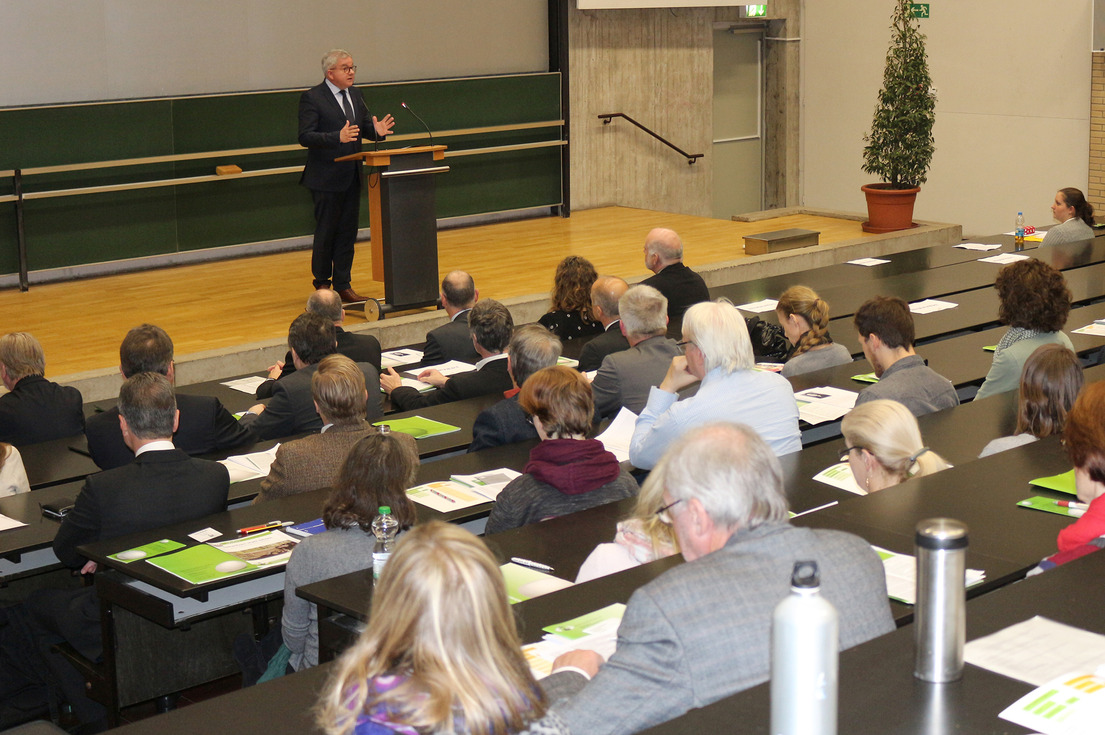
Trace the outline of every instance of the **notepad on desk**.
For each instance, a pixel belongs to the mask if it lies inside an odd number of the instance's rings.
[[[478,493],[474,490],[452,481],[437,481],[416,486],[406,490],[406,495],[412,500],[420,504],[443,513],[460,510],[490,502],[489,498]]]
[[[905,554],[899,554],[876,546],[872,546],[883,562],[888,594],[890,598],[909,605],[914,605],[916,601],[916,560],[914,556]],[[969,588],[984,581],[986,573],[982,570],[965,569],[965,586]]]
[[[795,398],[798,404],[800,418],[810,424],[818,424],[839,419],[845,415],[853,408],[858,397],[858,392],[827,386],[814,387],[795,394]]]
[[[218,462],[228,469],[231,484],[248,480],[267,477],[271,466],[275,459],[277,450],[281,445],[277,444],[267,450],[241,455],[234,455]]]
[[[251,395],[255,395],[257,390],[260,385],[266,382],[267,378],[262,376],[248,376],[246,377],[222,382],[221,384],[232,389]]]
[[[423,359],[423,352],[415,349],[398,349],[381,353],[381,366],[385,368],[411,364],[419,362]]]

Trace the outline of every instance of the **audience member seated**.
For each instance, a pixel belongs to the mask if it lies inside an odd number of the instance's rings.
[[[646,268],[655,274],[641,283],[659,290],[668,299],[668,317],[675,319],[680,318],[692,304],[710,300],[709,291],[702,277],[683,264],[683,242],[673,230],[658,227],[647,234],[644,250]]]
[[[997,438],[988,443],[979,456],[983,457],[1036,441],[1054,434],[1062,434],[1068,414],[1083,386],[1084,376],[1080,361],[1074,352],[1058,344],[1047,344],[1039,347],[1031,354],[1025,363],[1020,382],[1016,427],[1014,435]]]
[[[467,452],[474,452],[486,448],[538,438],[536,430],[518,403],[518,392],[527,379],[540,369],[556,365],[562,349],[561,340],[539,324],[527,324],[515,330],[509,345],[507,363],[513,386],[511,390],[505,392],[505,399],[478,414],[472,429],[473,440]]]
[[[1040,345],[1057,344],[1073,350],[1072,342],[1062,330],[1070,311],[1071,295],[1062,273],[1044,262],[1034,259],[1026,259],[1007,265],[999,271],[995,284],[1000,299],[999,320],[1009,328],[998,343],[991,367],[975,398],[977,400],[1002,392],[1016,389],[1026,360]]]
[[[600,543],[581,565],[575,581],[579,583],[611,574],[678,553],[679,547],[665,509],[663,497],[669,454],[665,454],[646,479],[641,487],[634,510],[625,520],[619,521],[613,543]]]
[[[333,322],[335,329],[337,352],[356,362],[365,362],[373,366],[379,372],[381,368],[381,345],[374,335],[346,332],[342,327],[345,317],[345,311],[340,297],[337,292],[328,288],[315,291],[308,299],[306,306],[306,312],[319,314]],[[296,370],[290,350],[283,360],[270,367],[268,379],[258,387],[256,394],[257,399],[270,399],[274,381],[291,374]]]
[[[1093,205],[1087,202],[1081,190],[1071,187],[1067,187],[1058,191],[1051,207],[1054,219],[1060,223],[1047,231],[1042,244],[1055,245],[1092,239],[1095,235],[1092,228],[1095,223]]]
[[[852,356],[845,346],[833,342],[828,332],[829,318],[829,305],[807,286],[794,286],[783,292],[778,301],[776,313],[787,339],[794,347],[781,372],[785,378],[852,362]]]
[[[872,366],[878,382],[862,390],[857,399],[857,405],[871,400],[884,399],[895,400],[905,405],[914,415],[918,416],[959,405],[958,396],[952,383],[932,370],[914,350],[914,322],[907,303],[900,298],[879,296],[862,303],[853,318],[865,356]]]
[[[438,389],[422,393],[411,387],[401,385],[401,378],[391,367],[380,377],[379,384],[391,397],[392,406],[399,412],[490,394],[503,393],[513,386],[507,367],[507,348],[513,332],[513,320],[509,311],[498,301],[487,299],[476,304],[469,312],[468,322],[470,338],[480,358],[474,371],[459,373],[449,377],[432,368],[425,369],[416,377],[420,380],[433,385]]]
[[[217,397],[182,394],[176,396],[179,419],[178,427],[173,437],[174,447],[190,455],[202,455],[239,446],[251,440],[251,435],[221,403]],[[130,330],[120,344],[120,372],[125,380],[145,371],[165,375],[172,384],[175,379],[174,346],[166,332],[156,325],[144,324]],[[119,421],[120,409],[116,406],[88,417],[85,430],[90,455],[98,467],[105,470],[128,464],[134,460],[134,454],[124,440]]]
[[[90,575],[97,567],[79,554],[78,546],[199,518],[225,510],[229,486],[228,470],[216,462],[193,458],[173,446],[171,439],[178,420],[172,385],[165,375],[146,372],[129,377],[119,394],[120,424],[125,441],[136,456],[130,464],[87,476],[71,512],[62,521],[53,542],[53,550],[61,564]],[[100,605],[94,584],[75,589],[38,590],[26,602],[41,650],[69,705],[82,725],[104,724],[106,710],[87,697],[84,676],[50,646],[66,640],[83,656],[94,662],[102,656]]]
[[[0,443],[0,497],[26,492],[30,491],[29,481],[19,451],[15,446],[5,443]]]
[[[498,562],[479,539],[455,525],[432,521],[415,527],[401,540],[383,572],[374,593],[369,621],[355,644],[337,661],[317,708],[319,728],[329,735],[394,735],[398,733],[473,733],[502,735],[525,732],[528,722],[545,714],[546,701],[524,658]],[[533,735],[567,735],[567,730],[552,716]]]
[[[582,372],[590,372],[598,369],[607,355],[627,349],[629,345],[620,327],[619,300],[629,287],[623,279],[612,276],[600,276],[591,287],[591,303],[594,317],[603,327],[603,333],[593,338],[585,344],[580,354],[578,369]]]
[[[370,527],[380,507],[387,506],[400,525],[400,535],[417,522],[417,511],[404,491],[414,485],[419,460],[414,438],[398,432],[382,432],[363,437],[353,445],[341,466],[334,488],[323,506],[322,518],[327,530],[304,539],[293,551],[286,568],[282,630],[283,643],[290,649],[289,665],[296,671],[318,665],[317,606],[299,597],[295,592],[298,587],[359,570],[372,568],[375,537]]]
[[[300,433],[321,431],[324,422],[317,412],[311,392],[311,382],[321,360],[335,351],[334,327],[331,321],[317,314],[303,313],[294,320],[289,329],[288,343],[296,369],[294,373],[274,383],[273,396],[268,403],[254,405],[240,420],[258,441],[288,437]],[[366,420],[372,421],[382,417],[382,401],[374,390],[366,402]],[[366,385],[378,385],[380,375],[372,365],[362,362],[356,364],[364,376]]]
[[[592,309],[591,300],[591,289],[597,278],[596,272],[592,264],[583,257],[573,255],[563,259],[556,269],[549,312],[540,317],[538,323],[547,328],[562,340],[570,340],[575,338],[600,334],[604,326],[597,321]]]
[[[898,484],[910,478],[931,474],[950,467],[940,456],[924,445],[916,418],[903,404],[891,400],[875,400],[858,405],[844,417],[841,427],[846,445],[849,464],[856,483],[869,494]]]
[[[548,518],[575,512],[636,495],[639,489],[637,482],[598,440],[586,438],[594,408],[589,385],[585,377],[573,369],[561,365],[541,369],[525,381],[519,396],[519,405],[531,418],[541,441],[531,452],[523,475],[511,481],[498,495],[487,522],[485,532],[489,534],[507,530]]]
[[[421,367],[435,366],[453,360],[475,363],[481,359],[473,346],[468,325],[468,313],[478,300],[479,294],[470,275],[462,271],[453,271],[446,275],[441,284],[440,302],[450,321],[444,325],[427,332]]]
[[[30,333],[16,332],[0,337],[0,378],[9,392],[0,397],[0,441],[20,447],[79,434],[84,430],[83,400],[79,390],[70,386],[63,386],[45,379],[45,356],[40,344]]]
[[[331,354],[320,361],[310,383],[312,398],[323,423],[321,433],[282,443],[278,448],[267,477],[261,483],[261,490],[253,503],[334,486],[334,481],[350,448],[366,435],[377,432],[375,428],[365,421],[365,407],[368,394],[361,369],[345,355]]]
[[[648,400],[651,389],[661,383],[674,357],[681,355],[682,351],[675,341],[666,337],[668,320],[666,298],[651,286],[637,285],[627,291],[619,303],[623,329],[631,349],[613,354],[604,360],[592,383],[597,419],[615,416],[624,406],[637,415],[643,410]]]
[[[682,327],[684,356],[674,357],[661,383],[651,388],[647,404],[637,420],[630,447],[630,462],[639,469],[652,469],[671,444],[686,432],[704,423],[722,420],[746,423],[764,439],[777,455],[802,449],[797,406],[790,382],[777,374],[754,369],[754,357],[745,321],[736,308],[726,300],[696,304],[687,310]],[[678,391],[700,382],[697,395],[677,402]]]
[[[1105,535],[1105,468],[1105,382],[1096,382],[1086,385],[1075,402],[1068,416],[1063,438],[1067,453],[1074,467],[1076,491],[1078,501],[1088,506],[1083,515],[1074,523],[1059,532],[1057,543],[1059,552],[1067,552]]]
[[[823,595],[839,612],[839,646],[843,650],[894,630],[881,562],[867,541],[847,533],[791,526],[780,466],[770,447],[748,426],[711,424],[695,429],[672,444],[664,478],[663,499],[685,562],[632,593],[619,629],[616,650],[607,663],[594,651],[572,651],[555,660],[552,675],[541,681],[555,714],[575,733],[610,735],[637,732],[768,680],[771,667],[771,629],[774,607],[790,593],[790,580],[795,561],[817,561]]]

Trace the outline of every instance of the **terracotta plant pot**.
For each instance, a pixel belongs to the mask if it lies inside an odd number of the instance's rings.
[[[866,196],[869,219],[861,225],[864,232],[883,233],[907,229],[918,226],[912,221],[915,200],[920,188],[916,187],[908,189],[892,189],[889,184],[873,184],[860,187]]]

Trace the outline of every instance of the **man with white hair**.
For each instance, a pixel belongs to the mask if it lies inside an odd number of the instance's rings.
[[[572,733],[611,735],[637,732],[768,680],[771,666],[770,642],[773,608],[788,595],[795,562],[816,561],[820,575],[821,594],[836,607],[840,618],[839,645],[843,650],[894,630],[881,561],[866,541],[847,533],[790,526],[780,464],[768,445],[748,426],[720,423],[697,428],[671,446],[652,474],[663,488],[664,506],[658,515],[670,521],[686,563],[670,570],[632,594],[620,625],[616,650],[606,663],[594,651],[574,651],[559,657],[542,685],[553,704],[548,719],[567,725]]]
[[[754,370],[755,360],[745,321],[735,306],[722,298],[718,301],[695,304],[685,314],[682,325],[684,355],[674,357],[659,387],[651,387],[647,403],[636,424],[630,447],[630,462],[639,469],[651,469],[669,445],[689,430],[708,422],[722,420],[746,423],[759,433],[778,456],[802,449],[797,406],[790,382],[777,374]],[[701,383],[695,396],[677,402],[678,392],[696,383]]]
[[[692,304],[710,300],[709,291],[702,277],[683,264],[683,244],[677,233],[668,228],[655,228],[648,233],[644,249],[646,267],[655,274],[641,283],[657,289],[668,299],[668,315],[672,318],[680,318]]]
[[[621,328],[630,345],[629,349],[607,356],[595,376],[592,385],[597,420],[614,415],[624,406],[637,415],[645,407],[652,387],[660,384],[674,358],[683,353],[675,341],[666,337],[667,325],[667,299],[657,290],[649,286],[637,285],[627,291],[619,301]]]

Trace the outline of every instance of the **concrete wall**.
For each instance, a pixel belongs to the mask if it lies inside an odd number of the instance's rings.
[[[936,153],[928,182],[919,196],[915,218],[962,223],[965,235],[1011,230],[1017,210],[1023,210],[1029,223],[1050,224],[1049,206],[1058,187],[1073,186],[1086,190],[1090,124],[1091,0],[1053,0],[1045,5],[1033,0],[930,0],[931,18],[920,22],[927,37],[930,69],[937,92]],[[871,122],[888,42],[892,0],[808,0],[803,9],[801,80],[802,88],[802,200],[806,206],[858,211],[865,206],[859,187],[872,179],[861,171],[863,136]]]

